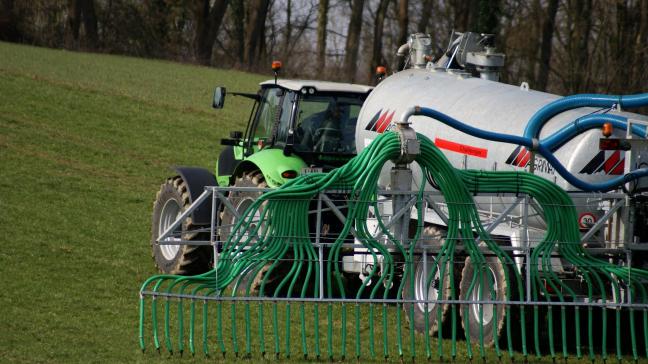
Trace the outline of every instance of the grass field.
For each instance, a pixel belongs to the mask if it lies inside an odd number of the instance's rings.
[[[137,339],[139,285],[154,272],[149,245],[151,205],[160,184],[170,173],[170,165],[197,165],[213,169],[219,149],[219,139],[231,130],[244,128],[250,104],[244,99],[228,98],[225,109],[217,112],[210,108],[211,89],[218,84],[233,90],[253,92],[264,76],[156,61],[104,55],[85,54],[0,43],[0,263],[3,286],[0,295],[0,362],[7,362],[198,362],[233,361],[235,357],[189,358],[169,357],[167,353],[140,352]],[[354,342],[350,339],[348,351],[352,354]]]

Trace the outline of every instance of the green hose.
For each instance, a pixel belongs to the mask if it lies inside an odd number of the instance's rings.
[[[343,166],[330,172],[302,176],[264,194],[245,210],[222,245],[216,269],[197,276],[156,275],[146,280],[141,286],[139,340],[141,349],[145,350],[145,292],[166,294],[164,305],[164,344],[169,352],[184,350],[184,334],[189,320],[189,351],[195,352],[195,299],[203,299],[203,352],[208,355],[208,298],[217,298],[216,331],[221,354],[226,354],[222,307],[225,291],[233,297],[250,297],[256,281],[259,296],[292,297],[302,301],[298,307],[299,345],[305,359],[310,352],[305,298],[319,297],[321,288],[325,299],[352,298],[369,302],[367,317],[357,302],[353,310],[352,333],[347,333],[347,303],[338,305],[340,317],[339,356],[346,357],[348,335],[355,339],[354,355],[361,359],[364,324],[367,328],[369,356],[375,358],[375,299],[396,297],[395,347],[400,358],[405,355],[402,325],[402,304],[404,287],[415,292],[415,266],[419,252],[416,247],[424,227],[425,192],[429,187],[425,177],[414,183],[419,187],[414,204],[418,216],[413,238],[402,239],[392,234],[379,208],[378,180],[384,164],[400,156],[400,140],[396,133],[388,132],[379,136],[361,153]],[[418,134],[422,149],[416,160],[422,175],[433,179],[447,206],[448,227],[444,239],[423,282],[427,293],[439,276],[439,293],[448,285],[451,300],[468,300],[476,296],[480,301],[547,302],[547,341],[541,335],[541,320],[539,306],[503,307],[504,317],[497,311],[501,304],[493,304],[492,332],[486,330],[484,323],[484,304],[449,304],[451,323],[451,358],[457,358],[458,312],[463,318],[467,358],[486,358],[487,346],[486,337],[491,335],[495,353],[499,358],[506,352],[513,359],[516,349],[513,339],[519,337],[523,357],[528,357],[527,341],[532,339],[535,355],[542,358],[542,344],[547,343],[549,356],[555,360],[560,353],[565,359],[573,348],[581,358],[580,307],[566,304],[599,300],[602,305],[623,303],[621,292],[632,287],[632,303],[648,304],[646,288],[648,272],[636,268],[619,266],[591,255],[581,246],[576,211],[570,197],[556,185],[536,175],[520,172],[493,172],[455,169],[428,138]],[[536,201],[547,228],[544,236],[531,250],[528,264],[530,281],[526,282],[517,263],[490,235],[483,226],[473,196],[480,193],[522,193]],[[321,193],[329,190],[343,190],[346,201],[333,201],[344,206],[344,223],[322,256],[315,248],[309,212]],[[374,263],[356,292],[348,291],[340,264],[351,234]],[[275,355],[291,356],[291,303],[285,303],[284,335],[280,337],[278,303],[276,299],[271,305],[271,325]],[[435,316],[437,321],[437,357],[443,360],[443,304],[436,303],[436,310],[428,311],[428,301],[424,302],[425,354],[428,359],[433,355],[428,319]],[[554,271],[552,260],[557,253],[586,287],[587,297],[580,296]],[[635,309],[629,309],[631,351],[636,361],[639,357],[637,325],[643,328],[645,354],[648,359],[648,309],[642,308],[642,324],[634,323]],[[460,291],[452,269],[460,247],[474,270]],[[245,300],[243,309],[244,349],[247,357],[253,348],[251,300]],[[328,301],[326,316],[326,351],[330,359],[335,357],[333,303]],[[239,347],[237,302],[232,301],[230,313],[230,331],[232,350],[238,356]],[[417,338],[414,326],[414,303],[404,313],[410,322],[408,330],[409,354],[415,359]],[[589,358],[595,360],[594,309],[588,305],[587,316]],[[390,350],[387,303],[382,305],[383,356],[388,359]],[[622,358],[622,311],[617,309],[614,315],[616,356]],[[150,313],[154,347],[160,349],[158,306],[153,300]],[[262,355],[266,350],[263,301],[258,303],[258,342]],[[314,354],[320,356],[319,301],[313,304]],[[501,267],[506,289],[503,297],[498,297],[496,277],[490,272],[489,261]],[[380,232],[393,249],[374,238],[367,225],[369,211],[374,215]],[[602,308],[601,358],[607,359],[607,308]],[[172,340],[170,302],[177,298],[177,340]],[[568,317],[574,318],[575,348],[569,347]],[[477,305],[477,331],[471,332],[470,305]],[[183,297],[191,296],[188,318],[184,317]],[[527,334],[529,316],[532,320],[533,334]],[[531,286],[531,297],[524,291],[525,282]],[[322,270],[318,259],[326,259]],[[554,318],[561,320],[554,328]],[[499,321],[504,323],[500,332]]]

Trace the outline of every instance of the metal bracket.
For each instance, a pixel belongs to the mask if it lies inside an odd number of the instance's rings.
[[[397,124],[400,141],[401,146],[400,155],[397,159],[392,160],[396,165],[403,164],[408,164],[414,161],[420,153],[420,142],[417,138],[416,132],[410,127],[410,123],[406,121],[402,121]]]

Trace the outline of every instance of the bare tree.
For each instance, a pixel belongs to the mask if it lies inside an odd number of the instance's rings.
[[[73,40],[75,47],[78,46],[80,33],[81,24],[83,24],[88,48],[95,49],[98,45],[97,19],[93,0],[68,0],[68,21],[70,28],[72,40]]]
[[[471,31],[475,31],[483,33],[496,34],[499,21],[499,1],[485,0],[479,0],[478,7],[479,5],[478,11],[479,10],[477,17],[477,22],[474,28],[470,29]]]
[[[19,41],[21,37],[18,28],[17,23],[16,14],[14,10],[14,0],[2,0],[0,3],[0,40],[11,41]]]
[[[384,65],[385,61],[382,52],[384,22],[388,7],[392,0],[380,0],[375,16],[373,37],[372,50],[372,55],[368,77],[369,82],[373,81],[375,69],[380,65]]]
[[[589,80],[587,76],[588,72],[588,64],[589,52],[588,47],[591,34],[592,22],[592,18],[589,16],[592,10],[592,0],[570,0],[568,5],[570,10],[569,19],[570,26],[568,39],[569,73],[566,86],[567,93],[576,93],[588,88]]]
[[[452,26],[454,30],[463,31],[467,31],[469,27],[471,5],[475,0],[450,0],[450,7],[453,11],[454,16],[453,19],[453,24]]]
[[[428,33],[428,28],[432,14],[434,0],[423,0],[421,10],[420,16],[421,16],[417,26],[417,32],[422,33]]]
[[[329,0],[319,0],[318,15],[317,40],[317,60],[318,70],[324,70],[326,63],[326,48],[327,28]]]
[[[233,32],[231,41],[238,64],[240,65],[244,64],[245,35],[245,15],[244,0],[236,0],[231,3],[230,7],[232,16],[233,28]]]
[[[207,65],[211,63],[211,59],[213,47],[228,4],[228,0],[215,0],[211,6],[211,0],[203,0],[195,6],[194,10],[196,23],[196,32],[194,40],[194,47],[195,57],[198,62]]]
[[[360,37],[362,25],[362,15],[364,4],[364,0],[352,0],[351,7],[351,12],[349,24],[345,49],[345,58],[344,67],[346,76],[350,82],[354,82],[356,74],[359,47],[360,43]]]
[[[248,13],[249,15],[247,21],[245,33],[246,37],[245,42],[245,47],[244,51],[245,57],[244,61],[250,70],[259,64],[259,58],[263,56],[265,51],[265,23],[270,3],[270,0],[252,0],[249,2]]]
[[[408,13],[409,7],[409,0],[399,0],[398,5],[398,14],[399,36],[398,41],[401,45],[407,41],[409,34],[408,28],[409,26],[409,17]]]
[[[552,44],[555,25],[555,21],[559,3],[558,0],[548,0],[546,12],[543,23],[542,30],[542,36],[540,48],[540,57],[536,79],[535,86],[538,90],[546,91],[549,73],[551,66]]]
[[[286,58],[289,53],[291,41],[292,25],[291,21],[292,13],[291,15],[292,9],[292,0],[287,0],[286,9],[286,21],[284,35],[283,54],[282,58]]]

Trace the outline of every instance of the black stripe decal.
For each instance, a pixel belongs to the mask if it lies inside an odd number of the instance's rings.
[[[511,154],[508,159],[507,159],[505,163],[508,164],[512,164],[512,163],[515,158],[519,153],[521,146],[518,146]]]
[[[380,109],[372,118],[369,123],[365,129],[366,130],[371,131],[375,131],[374,128],[377,125],[375,125],[379,118],[382,111],[382,109]]]
[[[589,174],[593,174],[605,161],[605,153],[604,151],[600,151],[591,161],[587,163],[579,173]]]

